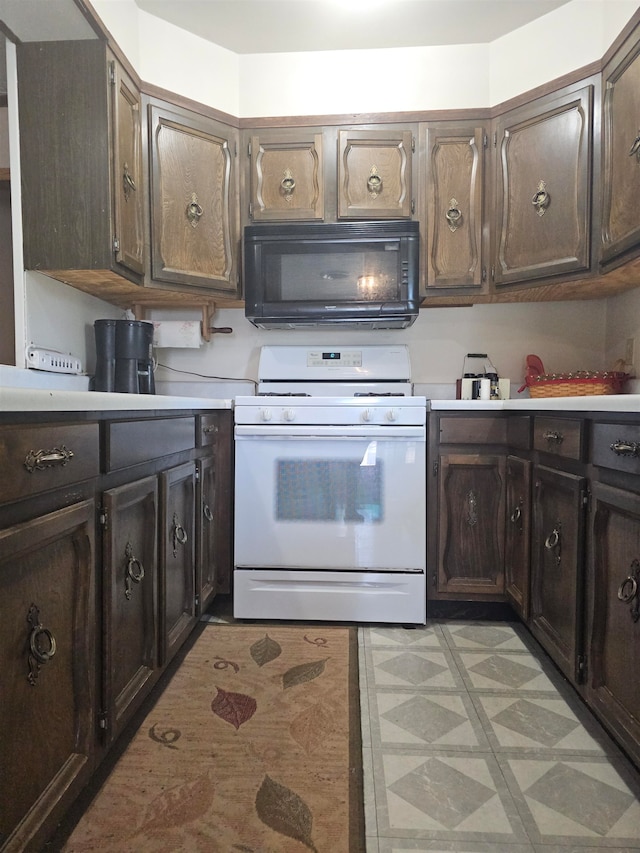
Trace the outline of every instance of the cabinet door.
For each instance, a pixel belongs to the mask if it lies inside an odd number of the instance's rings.
[[[592,582],[587,697],[590,705],[636,762],[640,761],[640,496],[599,484],[593,483],[593,539]]]
[[[582,477],[542,466],[535,466],[534,471],[534,503],[531,576],[532,580],[530,624],[532,632],[567,677],[578,683],[582,678],[582,639],[584,608],[583,596],[584,576],[583,553],[586,482]]]
[[[438,593],[455,593],[496,598],[504,593],[504,518],[505,496],[505,460],[503,456],[488,454],[452,454],[440,456],[438,559]]]
[[[94,554],[95,502],[85,501],[28,522],[0,531],[0,664],[2,697],[0,705],[0,847],[15,850],[39,850],[60,817],[86,783],[92,769],[94,751],[96,698]]]
[[[296,129],[294,133],[285,129],[277,134],[265,134],[250,137],[250,185],[251,189],[250,216],[253,221],[324,219],[324,187],[322,141],[322,133]]]
[[[339,130],[338,189],[338,218],[394,219],[411,217],[413,208],[412,187],[412,153],[414,145],[412,130],[385,131]]]
[[[526,621],[529,613],[530,552],[531,478],[531,464],[528,460],[509,455],[506,461],[506,509],[505,532],[505,591],[512,605],[521,618]]]
[[[111,89],[110,110],[113,168],[113,181],[114,249],[116,261],[134,272],[142,274],[144,270],[144,240],[143,229],[146,188],[143,179],[142,150],[141,100],[139,91],[131,79],[114,59],[108,56],[109,74]]]
[[[157,538],[158,485],[154,476],[104,492],[103,500],[104,535],[103,544],[103,604],[104,648],[103,652],[104,714],[101,724],[108,743],[115,739],[144,697],[156,672],[158,636],[157,615]]]
[[[214,456],[207,456],[197,461],[197,491],[196,506],[198,514],[196,526],[196,557],[195,592],[197,615],[202,615],[216,595],[218,567],[216,516],[218,503],[216,461]]]
[[[237,135],[232,128],[185,110],[150,104],[149,109],[151,148],[151,246],[152,278],[157,281],[236,293],[234,251],[237,232],[233,156]]]
[[[495,285],[502,285],[589,269],[590,259],[590,201],[592,112],[593,86],[587,86],[568,94],[544,98],[500,117],[497,122],[496,215],[496,234],[493,273]]]
[[[195,489],[195,464],[190,462],[163,472],[160,477],[161,500],[160,595],[160,628],[161,666],[165,665],[173,656],[187,636],[195,619],[194,571],[195,567],[194,533]]]
[[[617,53],[603,71],[603,197],[601,261],[605,264],[640,244],[640,47],[639,34],[634,33],[632,37]]]
[[[463,287],[480,287],[483,276],[481,251],[482,243],[482,196],[484,164],[484,129],[479,127],[455,128],[437,126],[426,129],[426,152],[427,162],[425,219],[427,292],[432,288]]]

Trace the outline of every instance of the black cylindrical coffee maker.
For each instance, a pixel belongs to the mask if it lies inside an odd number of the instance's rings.
[[[97,320],[94,324],[96,344],[96,369],[93,384],[93,390],[151,394],[155,393],[152,356],[153,324],[148,322],[132,320]]]

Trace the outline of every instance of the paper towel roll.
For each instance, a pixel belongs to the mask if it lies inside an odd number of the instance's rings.
[[[154,321],[154,334],[153,345],[159,348],[197,348],[201,346],[201,332],[200,321],[192,320],[194,321]]]

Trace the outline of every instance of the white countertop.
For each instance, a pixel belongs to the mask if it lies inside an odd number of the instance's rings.
[[[583,412],[588,411],[616,413],[623,412],[640,413],[640,394],[622,394],[618,395],[597,395],[585,396],[512,399],[497,401],[463,400],[437,400],[433,399],[428,402],[429,408],[434,411],[524,411],[539,412],[550,411]]]
[[[144,411],[157,410],[204,409],[231,409],[233,400],[195,397],[98,392],[54,389],[43,389],[8,387],[0,387],[0,412],[19,411],[29,412],[42,411],[125,411],[136,410]]]

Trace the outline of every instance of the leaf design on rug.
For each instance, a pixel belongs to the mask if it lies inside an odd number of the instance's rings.
[[[255,663],[260,667],[279,657],[282,652],[281,647],[277,641],[273,640],[266,634],[264,638],[253,643],[250,649],[251,656]]]
[[[155,731],[158,725],[156,722],[149,730],[148,734],[151,739],[158,743],[173,749],[177,749],[175,742],[180,739],[181,735],[180,730],[174,729],[167,729],[161,732]]]
[[[285,689],[316,679],[324,672],[325,664],[327,658],[313,662],[301,664],[291,668],[283,676],[283,688]]]
[[[228,692],[216,686],[218,692],[211,704],[211,708],[213,713],[225,721],[233,725],[237,730],[242,724],[247,722],[255,713],[257,706],[256,700],[249,695],[231,692]]]
[[[323,704],[317,704],[306,709],[293,720],[289,727],[289,731],[294,740],[304,749],[307,754],[311,754],[326,743],[327,737],[335,728],[334,714]]]
[[[152,800],[145,812],[144,819],[144,825],[139,829],[139,834],[151,830],[155,831],[183,825],[199,819],[206,814],[214,797],[215,786],[212,776],[207,772],[195,778],[171,789],[164,791]]]
[[[257,814],[261,821],[276,832],[299,841],[316,853],[316,849],[311,837],[313,819],[311,811],[304,801],[292,790],[273,780],[266,774],[256,797],[255,805]]]

